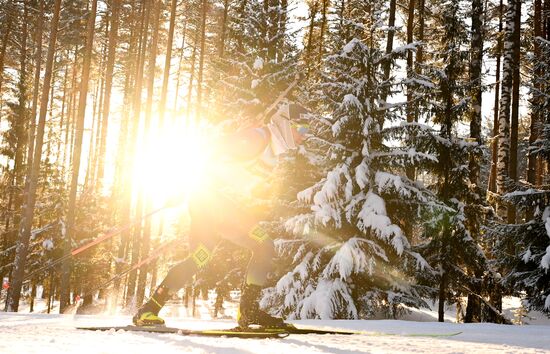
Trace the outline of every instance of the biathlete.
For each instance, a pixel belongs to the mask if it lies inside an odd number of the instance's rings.
[[[285,327],[283,319],[274,317],[259,308],[259,301],[262,289],[267,285],[268,275],[273,269],[276,254],[273,241],[269,234],[260,226],[261,216],[251,208],[244,209],[233,200],[211,188],[190,197],[189,210],[191,220],[189,238],[191,254],[185,259],[170,269],[167,275],[145,304],[141,306],[133,318],[133,323],[138,326],[162,325],[166,322],[157,315],[172,294],[191,283],[193,276],[211,260],[215,248],[222,238],[253,251],[248,265],[246,278],[242,288],[237,317],[239,327],[244,328],[254,325],[265,327]],[[251,162],[263,169],[276,165],[278,156],[291,149],[296,149],[302,142],[307,131],[307,127],[302,118],[305,110],[299,105],[284,103],[266,126],[246,129],[222,139],[223,154],[232,162]]]

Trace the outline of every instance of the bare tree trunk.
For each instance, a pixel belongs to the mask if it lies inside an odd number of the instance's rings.
[[[177,7],[177,0],[171,0],[169,26],[166,51],[164,68],[163,79],[160,101],[159,106],[159,125],[162,130],[164,123],[164,117],[166,108],[167,92],[170,73],[173,41],[174,36],[175,24],[176,13]]]
[[[390,0],[389,16],[388,23],[388,32],[386,46],[386,54],[392,53],[393,49],[393,45],[395,30],[395,22],[396,4],[396,0]],[[388,60],[384,65],[384,75],[383,80],[385,81],[389,80],[391,67],[391,62]],[[389,93],[389,87],[384,89],[382,96],[382,101],[385,102]]]
[[[67,91],[68,71],[69,73],[68,67],[68,63],[66,63],[64,71],[63,88],[61,108],[60,116],[59,129],[59,138],[57,143],[56,154],[56,161],[59,165],[60,161],[62,163],[61,157],[62,151],[62,143],[63,127],[65,123],[65,110],[67,103]]]
[[[287,29],[288,17],[289,8],[288,10],[288,0],[281,0],[280,5],[280,16],[278,32],[277,53],[277,62],[279,63],[283,61],[286,53],[285,42],[284,40]],[[325,0],[328,4],[329,0]],[[325,34],[323,33],[320,35],[322,36]]]
[[[418,36],[417,34],[418,41],[423,42],[424,40],[425,18],[425,0],[420,0],[418,4],[418,17],[419,21],[418,32]],[[422,65],[424,61],[424,49],[423,45],[418,47],[416,55],[416,60],[415,67],[418,74],[422,73]]]
[[[506,25],[503,57],[504,55],[503,65],[500,103],[499,122],[499,142],[497,172],[497,192],[501,195],[505,194],[508,190],[508,184],[510,160],[510,112],[513,78],[513,50],[515,23],[515,13],[518,0],[509,0],[506,12]]]
[[[445,308],[445,298],[446,284],[446,280],[447,276],[445,271],[442,272],[439,286],[438,299],[438,322],[444,322]]]
[[[407,23],[407,44],[411,44],[413,42],[414,34],[414,26],[415,4],[415,0],[409,0]],[[407,88],[407,101],[406,110],[407,122],[416,122],[418,118],[417,116],[416,107],[414,100],[413,92],[412,88]],[[407,78],[411,78],[415,75],[414,66],[414,60],[412,51],[407,51]],[[405,172],[407,177],[412,180],[414,180],[416,176],[416,169],[413,167],[407,167]]]
[[[550,41],[550,0],[544,0],[542,7],[542,22],[541,26],[542,32],[542,37],[548,41]],[[539,163],[537,164],[536,183],[537,185],[541,185],[547,181],[546,176],[550,175],[550,163],[541,157],[539,157]],[[550,87],[546,86],[546,90],[550,90]]]
[[[329,0],[322,0],[321,18],[319,38],[319,52],[317,62],[319,62],[322,60],[325,50],[325,43],[324,39],[327,27],[327,21],[328,23],[327,16],[328,10]],[[393,17],[393,22],[395,19],[395,0],[390,0],[390,17],[389,22],[392,23],[392,3],[394,4]],[[391,32],[392,41],[393,43],[393,31],[391,29],[388,33],[388,40]]]
[[[83,190],[86,191],[94,188],[96,184],[95,169],[98,154],[101,123],[101,112],[98,110],[101,105],[104,81],[102,77],[96,80],[94,90],[92,104],[92,119],[91,130],[89,136],[89,151],[87,158],[86,170]],[[103,62],[99,66],[100,73],[104,71]],[[104,58],[105,51],[104,49],[100,55]],[[99,80],[99,83],[96,81]]]
[[[135,159],[134,153],[139,130],[139,124],[141,116],[141,106],[142,90],[146,50],[151,7],[144,2],[142,12],[141,33],[140,37],[139,52],[135,86],[134,93],[134,103],[133,108],[134,118],[130,135],[130,154],[131,158]],[[142,225],[140,224],[134,227],[131,245],[131,256],[132,264],[135,264],[140,259],[140,249]],[[137,271],[135,270],[129,273],[127,285],[126,300],[126,304],[130,304],[134,298],[136,291]],[[142,214],[143,203],[139,197],[135,207],[135,217],[140,218]],[[130,175],[126,176],[131,179]],[[132,169],[134,164],[132,161]]]
[[[2,92],[2,86],[4,66],[5,56],[6,51],[9,40],[12,27],[13,23],[13,16],[7,16],[7,22],[5,25],[5,30],[2,40],[2,42],[0,50],[0,95]],[[12,2],[10,5],[13,6]]]
[[[538,78],[544,77],[541,68],[534,69],[534,84],[536,93],[531,97],[532,101],[531,118],[530,125],[529,146],[532,146],[539,137],[539,129],[538,124],[540,124],[541,117],[539,109],[541,106],[540,96],[544,89]],[[542,62],[540,43],[537,38],[543,38],[543,33],[541,24],[542,20],[542,0],[534,0],[534,8],[533,27],[535,40],[534,43],[534,57],[536,62]],[[530,150],[528,150],[528,159],[526,179],[529,184],[536,185],[536,177],[537,165],[539,162],[537,156]],[[534,212],[533,208],[527,208],[526,220],[532,220],[534,216]]]
[[[481,135],[482,109],[482,72],[483,50],[483,4],[482,0],[473,0],[471,16],[472,24],[471,28],[472,36],[470,54],[470,92],[471,102],[468,114],[470,119],[470,138],[474,140],[481,146],[482,142]],[[476,282],[473,287],[474,294],[468,294],[468,299],[465,318],[465,323],[480,322],[481,318],[481,304],[479,299],[476,295],[481,294],[481,286]],[[472,156],[469,163],[470,171],[470,181],[474,186],[479,186],[480,163]],[[479,224],[476,218],[473,217],[466,223],[470,233],[475,240],[479,240]],[[481,279],[483,274],[476,270],[470,270],[476,279]]]
[[[201,21],[201,41],[200,48],[199,65],[198,74],[197,91],[196,114],[196,120],[200,119],[202,112],[203,75],[204,69],[205,48],[206,36],[206,22],[208,7],[208,0],[202,0]]]
[[[407,23],[407,44],[411,44],[413,42],[414,28],[414,18],[415,0],[409,0],[408,12]],[[415,109],[413,107],[413,99],[412,90],[407,90],[407,122],[413,122],[417,120],[416,115]],[[408,51],[407,56],[407,76],[410,77],[414,72],[414,60],[412,51]]]
[[[13,226],[19,223],[20,210],[24,196],[22,192],[23,176],[23,161],[27,140],[26,132],[27,116],[27,67],[27,63],[28,7],[25,2],[22,23],[22,28],[20,42],[20,62],[19,79],[16,94],[19,102],[15,108],[15,113],[17,118],[12,124],[15,131],[15,153],[13,159],[13,167],[10,174],[8,172],[9,178],[8,203],[5,224],[6,222],[6,245],[10,245],[15,244],[17,237],[17,233],[15,229],[10,229],[10,220],[13,216]],[[11,252],[9,252],[7,263],[12,263]],[[14,12],[13,16],[17,15]]]
[[[518,178],[517,164],[518,146],[519,105],[520,99],[520,51],[521,45],[520,41],[521,21],[521,0],[516,0],[515,4],[513,38],[512,59],[512,79],[513,83],[512,88],[511,118],[510,135],[510,151],[509,174],[510,180],[517,182]],[[516,223],[516,207],[510,204],[507,210],[507,219],[508,223]]]
[[[220,39],[219,50],[218,54],[220,58],[223,58],[225,53],[225,46],[227,27],[228,18],[229,6],[229,0],[224,0],[223,3],[223,10],[222,21],[220,25],[221,29],[220,34]]]
[[[65,134],[63,154],[62,160],[63,162],[63,169],[65,172],[65,167],[68,166],[68,162],[70,151],[69,142],[71,139],[71,130],[72,122],[74,119],[75,106],[75,102],[77,98],[77,85],[76,76],[78,64],[78,49],[79,48],[75,47],[74,54],[74,62],[72,70],[71,86],[69,98],[68,107],[67,118],[65,126]]]
[[[16,213],[20,211],[23,201],[24,196],[21,192],[23,185],[23,177],[24,173],[23,168],[26,147],[27,143],[28,133],[26,132],[28,119],[27,110],[27,50],[28,28],[28,7],[26,3],[24,4],[23,25],[20,46],[20,67],[18,87],[18,94],[17,119],[15,127],[16,133],[16,149],[14,159],[14,164],[12,178],[12,188],[11,193],[14,193],[14,204],[13,208]],[[18,224],[20,219],[16,218],[13,224]]]
[[[191,62],[190,75],[189,81],[187,98],[186,117],[187,120],[190,120],[192,95],[193,88],[193,84],[195,75],[196,55],[197,51],[197,45],[199,38],[200,31],[196,30],[194,39],[193,50],[191,58]]]
[[[91,177],[91,184],[87,185],[91,190],[95,190],[101,195],[103,190],[99,189],[100,184],[98,180],[99,162],[102,154],[101,149],[106,146],[103,144],[106,139],[107,131],[104,131],[105,122],[103,118],[103,111],[105,96],[105,91],[106,77],[101,73],[105,72],[107,63],[106,63],[108,47],[108,44],[104,44],[101,56],[100,72],[98,80],[100,81],[99,85],[96,85],[96,92],[94,96],[94,120],[96,120],[96,127],[92,130],[91,139],[93,135],[95,135],[93,149],[92,148],[92,142],[90,142],[90,148],[93,153],[90,157],[89,162],[90,163],[89,174]],[[105,35],[109,36],[109,26],[106,19],[105,28]]]
[[[311,69],[311,64],[312,60],[311,60],[313,48],[313,36],[315,25],[315,17],[317,16],[318,8],[318,0],[314,0],[314,1],[310,8],[310,20],[308,32],[308,37],[307,44],[305,50],[305,59],[307,71],[306,74],[308,77]]]
[[[76,202],[82,147],[83,134],[88,91],[90,67],[91,65],[97,5],[97,0],[92,0],[91,10],[88,16],[86,42],[82,72],[80,85],[79,100],[76,125],[75,140],[72,163],[72,174],[69,195],[67,218],[66,222],[67,226],[66,234],[64,242],[64,255],[70,254],[71,248],[71,242],[74,236],[76,213]],[[69,294],[72,263],[69,257],[62,265],[60,304],[60,313],[63,313],[70,302]]]
[[[499,29],[497,42],[496,65],[495,71],[496,75],[495,80],[495,89],[493,117],[493,138],[491,143],[492,149],[492,160],[488,186],[488,190],[495,193],[497,189],[497,178],[498,150],[499,142],[498,138],[499,132],[499,99],[500,89],[501,59],[503,42],[502,44],[503,18],[503,0],[500,0],[499,9]]]
[[[481,137],[481,124],[482,116],[481,112],[482,98],[482,72],[483,50],[483,44],[484,40],[483,35],[483,5],[482,0],[472,0],[472,13],[471,17],[472,23],[472,38],[470,56],[470,82],[471,88],[470,92],[471,102],[469,111],[470,125],[470,138],[474,139],[480,145],[482,144]],[[479,183],[479,163],[472,160],[470,162],[470,181],[478,186]]]
[[[179,94],[180,84],[180,79],[182,67],[184,53],[185,51],[186,37],[187,33],[187,25],[188,21],[189,20],[185,19],[183,30],[183,34],[180,54],[179,59],[178,67],[176,77],[176,89],[175,93],[173,111],[175,114],[179,112],[178,107]]]
[[[153,15],[152,38],[149,54],[149,60],[147,84],[147,95],[144,126],[145,146],[148,147],[150,146],[152,111],[156,65],[156,60],[158,49],[158,37],[161,6],[161,1],[154,0],[153,5]],[[141,242],[140,258],[143,259],[147,257],[149,253],[150,248],[151,218],[145,219]],[[140,304],[143,302],[146,283],[148,270],[148,265],[146,264],[140,267],[137,285],[137,303]],[[144,201],[146,214],[150,212],[152,208],[151,195],[145,190],[141,190],[138,199],[138,205],[141,204],[139,199]],[[142,217],[139,213],[137,217]]]
[[[97,183],[97,190],[101,191],[103,185],[105,158],[107,142],[107,136],[109,120],[112,88],[114,73],[114,66],[118,37],[118,32],[120,12],[120,0],[112,0],[111,3],[110,30],[109,35],[108,54],[105,73],[105,81],[103,109],[102,115],[101,134],[98,160]]]
[[[30,313],[34,312],[34,304],[37,292],[37,287],[36,280],[33,279],[31,282],[31,292],[30,303],[30,307],[29,311]]]
[[[120,215],[120,222],[125,225],[129,223],[130,219],[131,189],[131,181],[128,177],[127,166],[131,159],[127,151],[130,144],[128,134],[130,127],[130,114],[129,110],[123,110],[122,116],[117,155],[114,186],[111,198],[114,204],[117,202]],[[136,2],[133,0],[132,7],[131,18],[132,24],[130,34],[130,40],[128,54],[128,64],[126,69],[124,87],[124,102],[125,106],[130,106],[133,95],[131,87],[135,78],[134,74],[136,70],[137,46],[139,32],[137,30],[137,21],[135,20],[136,10]],[[122,233],[117,253],[117,258],[121,260],[126,258],[130,237],[130,231],[128,230]],[[110,310],[112,313],[116,308],[120,295],[124,300],[124,290],[121,291],[121,280],[117,279],[113,285],[113,299]],[[119,274],[122,269],[122,261],[117,261],[115,267],[115,273]]]
[[[8,311],[17,312],[19,303],[21,289],[23,281],[29,242],[34,214],[34,210],[36,201],[36,193],[44,135],[45,121],[47,113],[50,86],[53,70],[53,64],[61,3],[61,0],[55,0],[52,20],[51,25],[50,40],[47,57],[40,111],[35,148],[35,155],[33,159],[33,165],[30,176],[26,177],[30,180],[25,209],[21,221],[18,244],[13,274],[13,278],[8,300]]]
[[[40,77],[42,57],[42,40],[43,24],[44,20],[43,16],[44,10],[44,0],[39,0],[39,12],[36,20],[37,24],[35,42],[37,46],[35,57],[35,68],[32,109],[30,119],[30,125],[28,139],[27,162],[28,170],[27,174],[29,174],[32,164],[32,160],[34,152],[34,137],[36,129],[36,118],[38,106],[38,102],[40,82]]]
[[[534,0],[534,19],[533,17],[534,35],[535,38],[543,38],[543,33],[541,24],[542,20],[542,0]],[[531,113],[531,121],[530,128],[529,145],[532,146],[539,136],[537,124],[539,123],[540,117],[539,113],[535,109]],[[527,183],[528,182],[534,186],[536,183],[536,169],[537,159],[535,155],[530,152],[528,154]],[[536,61],[542,60],[541,55],[541,50],[539,41],[535,40],[534,45],[534,55]],[[539,99],[533,98],[533,105],[538,108],[540,104]],[[540,69],[535,70],[535,77],[541,77],[542,73]],[[535,84],[537,91],[542,92],[542,85],[539,83]]]

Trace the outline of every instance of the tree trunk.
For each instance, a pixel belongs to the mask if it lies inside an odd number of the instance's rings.
[[[149,60],[147,84],[147,95],[144,126],[145,146],[149,149],[151,142],[151,132],[152,108],[154,92],[154,86],[156,66],[156,60],[158,49],[158,37],[161,5],[161,1],[157,0],[153,2],[153,16],[152,39],[149,54]],[[146,218],[141,241],[140,260],[148,257],[150,246],[151,222],[151,218]],[[137,285],[137,303],[140,304],[143,302],[146,284],[148,269],[148,265],[145,264],[140,267]],[[145,190],[141,190],[138,198],[143,200],[145,205],[145,213],[148,214],[152,209],[151,195]],[[141,211],[137,210],[137,218],[141,217]],[[141,205],[138,200],[138,205]]]
[[[493,117],[493,138],[491,142],[492,150],[492,160],[489,180],[488,185],[488,190],[492,192],[497,192],[497,187],[496,178],[497,174],[498,154],[498,150],[499,142],[498,138],[499,132],[499,99],[500,89],[501,59],[503,42],[502,44],[503,18],[503,0],[500,0],[499,9],[499,29],[497,43],[496,63],[495,74],[496,74],[495,81],[495,89]]]
[[[140,42],[138,48],[138,57],[136,71],[136,80],[134,90],[134,97],[133,110],[134,120],[132,123],[132,128],[130,134],[130,159],[136,159],[134,155],[139,129],[139,125],[141,117],[142,91],[145,62],[145,57],[147,45],[148,32],[151,8],[144,2],[142,10],[140,37]],[[140,224],[134,227],[131,245],[131,261],[133,265],[138,262],[140,255],[141,235],[142,225]],[[136,292],[137,270],[134,270],[129,273],[127,285],[126,300],[127,305],[131,303],[134,299]],[[141,198],[139,197],[135,207],[135,218],[141,218],[143,206]],[[133,176],[127,173],[128,183]],[[130,172],[135,164],[133,160],[130,169]],[[127,201],[131,203],[131,196]],[[131,205],[127,205],[128,211]],[[131,189],[128,191],[131,193]]]
[[[88,15],[86,40],[80,86],[79,101],[76,124],[75,141],[72,161],[72,173],[69,194],[67,217],[66,223],[67,225],[66,234],[64,242],[64,254],[67,255],[71,252],[71,242],[75,237],[74,232],[75,228],[77,191],[81,158],[83,134],[88,92],[90,67],[91,65],[93,44],[95,28],[95,22],[97,6],[97,0],[92,0],[92,4],[90,12]],[[70,301],[69,289],[70,287],[70,277],[72,265],[71,259],[69,258],[62,263],[60,305],[60,313],[63,313]]]
[[[425,18],[425,0],[420,0],[418,3],[418,33],[417,37],[418,41],[423,42],[424,40]],[[424,61],[424,49],[423,45],[420,45],[417,50],[416,57],[416,61],[415,66],[417,74],[422,74],[422,69],[421,65]]]
[[[112,88],[114,73],[114,65],[116,54],[118,36],[118,32],[120,12],[120,0],[111,0],[111,8],[110,25],[107,60],[105,74],[104,100],[103,105],[100,143],[98,160],[97,181],[97,190],[100,191],[103,187],[104,170],[106,149],[107,145],[107,136],[109,120]]]
[[[542,69],[538,68],[534,70],[534,80],[535,93],[532,98],[531,118],[530,125],[529,146],[532,146],[539,137],[539,125],[541,120],[540,109],[542,103],[540,99],[540,96],[544,89],[539,79],[537,79],[543,77]],[[534,54],[535,62],[538,63],[542,62],[540,43],[536,38],[543,38],[543,33],[541,24],[542,20],[542,0],[534,0],[534,8],[533,27],[535,40],[534,43]],[[536,179],[536,175],[538,160],[537,156],[528,149],[528,158],[526,180],[530,185],[535,186],[537,182]],[[534,211],[532,207],[527,209],[526,220],[532,220],[534,216]]]
[[[229,0],[224,0],[223,5],[223,11],[220,34],[220,39],[219,50],[218,54],[220,58],[223,58],[225,53],[225,46],[227,27],[228,18],[229,6]]]
[[[505,40],[503,44],[504,48],[503,57],[504,55],[502,77],[499,118],[499,142],[497,171],[497,194],[504,195],[508,190],[508,184],[510,160],[510,112],[513,78],[513,53],[515,12],[518,0],[509,0],[506,12],[506,19]]]
[[[23,27],[21,35],[21,63],[19,76],[21,77],[18,84],[19,98],[19,102],[17,110],[18,119],[17,126],[17,147],[14,162],[14,170],[15,184],[19,190],[23,173],[22,168],[24,161],[24,155],[27,143],[28,135],[26,131],[28,118],[27,113],[27,50],[28,28],[28,8],[26,2],[24,8],[23,23]],[[20,210],[22,199],[21,201],[22,196],[20,194],[16,199],[15,210]]]
[[[193,85],[195,74],[196,57],[197,49],[197,45],[199,38],[200,31],[196,30],[195,33],[193,48],[191,59],[191,63],[190,74],[188,89],[187,99],[186,116],[186,120],[190,122],[191,116],[190,118],[191,112],[191,105],[192,97]]]
[[[439,286],[438,301],[438,322],[444,322],[445,308],[445,304],[446,282],[446,273],[443,269],[442,272]]]
[[[31,287],[30,307],[29,311],[30,313],[34,312],[34,304],[37,292],[37,285],[35,280],[33,279]]]
[[[39,11],[36,20],[37,25],[35,42],[37,46],[35,57],[35,71],[33,89],[33,96],[32,109],[30,119],[30,124],[28,136],[27,165],[27,174],[30,173],[34,151],[34,137],[36,129],[36,118],[38,106],[38,102],[40,82],[40,77],[42,57],[42,47],[43,25],[44,19],[43,15],[44,11],[44,0],[39,0]]]
[[[77,85],[76,76],[78,65],[78,49],[75,45],[74,54],[74,62],[72,70],[71,87],[69,98],[68,107],[67,118],[65,126],[65,135],[62,162],[63,171],[65,171],[65,166],[68,166],[68,162],[70,151],[69,141],[71,140],[72,131],[71,127],[74,119],[74,115],[77,95]]]
[[[472,35],[470,55],[470,96],[472,100],[468,114],[470,119],[470,138],[476,142],[481,146],[482,142],[481,137],[481,127],[482,117],[481,113],[482,97],[482,71],[483,49],[483,5],[482,0],[473,0],[471,17],[472,21],[472,25],[471,29]],[[476,294],[468,294],[468,299],[465,318],[465,323],[480,322],[481,318],[481,306],[479,298],[475,295],[481,294],[481,288],[476,280],[473,290]],[[479,180],[480,164],[475,157],[471,157],[469,165],[470,167],[470,182],[474,185],[479,186]],[[470,219],[466,224],[473,238],[477,241],[479,238],[479,225],[478,220],[475,214],[470,214]],[[482,275],[475,268],[469,271],[474,275],[476,279],[480,279]]]
[[[205,53],[206,31],[206,22],[208,7],[208,0],[202,0],[201,21],[201,42],[200,47],[199,66],[198,70],[197,91],[196,114],[196,119],[199,120],[201,116],[202,112],[202,103],[203,81],[204,65]]]
[[[517,0],[515,2],[514,23],[512,43],[513,43],[512,54],[512,93],[511,114],[510,137],[510,152],[509,173],[510,181],[518,182],[517,164],[518,146],[519,105],[520,99],[520,51],[521,45],[520,41],[521,19],[521,1]],[[516,207],[510,204],[507,209],[507,223],[516,223]]]
[[[12,283],[8,300],[8,311],[17,312],[19,303],[21,289],[24,277],[29,243],[36,200],[36,192],[40,167],[40,161],[42,150],[45,124],[45,120],[47,113],[49,94],[53,69],[53,62],[55,51],[58,24],[61,4],[61,0],[55,0],[52,20],[51,25],[50,40],[47,57],[43,88],[40,109],[40,115],[37,130],[37,134],[35,148],[35,155],[33,159],[33,166],[30,175],[26,177],[29,179],[29,186],[24,214],[21,219],[21,223],[18,238],[19,237]]]
[[[482,75],[483,45],[484,41],[483,34],[483,5],[482,0],[472,0],[472,12],[471,16],[472,24],[472,38],[470,56],[470,82],[471,88],[470,92],[471,102],[469,111],[470,125],[470,137],[480,145],[482,144],[481,137],[481,128],[482,114],[481,110],[482,102]],[[470,160],[470,181],[478,186],[479,183],[479,162]]]
[[[174,34],[176,13],[177,7],[177,0],[171,0],[169,26],[165,60],[163,78],[160,101],[159,106],[159,125],[162,130],[164,123],[164,118],[166,107],[167,94],[171,65],[172,50]]]
[[[393,45],[395,30],[395,22],[396,4],[396,0],[390,0],[389,16],[388,23],[388,32],[386,46],[386,54],[392,53],[393,49]],[[384,70],[384,75],[383,80],[386,81],[389,79],[390,75],[391,65],[391,61],[387,60],[384,64],[383,68]],[[389,86],[384,89],[382,94],[381,101],[385,102],[390,90]]]
[[[415,0],[409,0],[407,23],[407,44],[412,44],[414,37],[414,28]],[[407,88],[407,101],[406,110],[407,122],[416,122],[418,118],[416,112],[416,103],[412,101],[414,101],[413,91],[412,88]],[[407,70],[407,78],[409,79],[415,76],[414,68],[414,60],[412,51],[408,51],[407,54],[406,66]],[[416,169],[413,167],[407,167],[405,172],[407,177],[413,181],[416,177]],[[410,232],[410,227],[413,225],[407,225],[408,232]]]
[[[61,107],[59,127],[59,138],[57,143],[56,154],[56,163],[61,164],[62,162],[61,158],[62,150],[62,141],[63,127],[65,123],[65,111],[67,100],[67,94],[68,68],[68,63],[67,63],[64,70],[63,89]]]
[[[19,214],[23,201],[24,193],[22,193],[23,185],[23,177],[24,173],[23,169],[25,150],[27,142],[26,126],[27,124],[27,50],[28,24],[28,8],[25,2],[24,8],[23,21],[20,45],[20,64],[19,79],[17,88],[18,104],[15,109],[15,113],[17,117],[13,124],[13,128],[15,131],[15,155],[13,159],[14,162],[11,177],[8,201],[8,211],[13,210],[14,219],[12,224],[16,225],[20,222]],[[17,238],[15,230],[9,230],[6,236],[8,240],[9,245],[14,244]],[[9,225],[10,212],[6,217],[6,224]]]
[[[3,73],[4,69],[5,55],[10,36],[11,31],[13,23],[13,16],[8,15],[7,18],[7,22],[5,25],[5,31],[2,39],[2,43],[0,49],[0,95],[2,92]],[[12,5],[12,3],[9,4]],[[1,100],[1,95],[0,98]]]
[[[131,188],[131,179],[127,178],[128,172],[127,172],[131,157],[127,151],[130,146],[128,133],[130,129],[130,114],[129,110],[123,110],[121,122],[116,161],[115,176],[113,184],[115,186],[112,191],[111,199],[113,204],[119,211],[119,219],[121,224],[125,225],[130,222]],[[137,51],[138,23],[135,18],[136,16],[136,2],[133,0],[130,18],[132,22],[130,32],[127,65],[125,69],[124,91],[124,96],[123,101],[125,106],[131,106],[133,96],[132,87],[135,79]],[[122,270],[123,263],[120,260],[126,259],[130,237],[130,230],[124,230],[121,235],[117,253],[118,260],[115,265],[115,273],[119,274]],[[121,291],[121,279],[116,279],[112,287],[111,296],[112,300],[110,304],[109,312],[114,313],[120,297],[124,298],[124,290]]]
[[[174,102],[173,108],[174,116],[178,114],[179,114],[178,103],[179,98],[180,80],[181,73],[183,60],[185,49],[187,30],[187,25],[188,21],[187,18],[184,22],[183,29],[183,34],[180,54],[179,59],[178,67],[176,77],[176,82]],[[173,117],[174,121],[175,117]]]
[[[415,0],[409,0],[408,12],[407,23],[407,44],[411,44],[413,42],[414,30],[414,20]],[[407,89],[407,104],[406,108],[407,112],[407,122],[413,122],[417,121],[416,113],[414,108],[415,104],[413,101],[413,93],[411,89]],[[414,60],[412,51],[407,51],[407,77],[410,78],[414,75]],[[412,179],[414,176],[414,170],[411,176],[411,171],[407,171],[407,175]]]
[[[326,31],[327,25],[327,14],[328,10],[329,0],[322,0],[321,21],[320,25],[319,42],[319,52],[317,61],[318,63],[322,61],[324,55],[325,49],[324,47],[325,43],[324,39]],[[391,10],[392,3],[395,4],[395,1],[396,0],[390,0],[390,17],[389,22],[392,23],[392,8]],[[390,30],[388,33],[388,40],[389,42],[390,31],[393,43],[393,33],[395,32]],[[394,4],[394,9],[393,14],[394,15],[393,20],[395,20],[395,5]]]
[[[310,8],[310,20],[308,32],[308,37],[307,44],[305,50],[305,61],[307,70],[306,74],[308,77],[311,69],[313,45],[313,41],[314,35],[313,35],[315,24],[315,17],[317,16],[318,6],[318,1],[314,0],[314,1]]]

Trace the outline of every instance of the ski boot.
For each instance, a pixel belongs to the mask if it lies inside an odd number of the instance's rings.
[[[246,329],[250,328],[250,326],[259,326],[260,328],[281,329],[290,328],[292,325],[285,323],[283,319],[269,315],[267,312],[263,311],[259,308],[259,300],[261,293],[261,287],[253,284],[245,284],[242,290],[240,302],[237,314],[237,320],[239,328]]]
[[[163,319],[158,316],[159,310],[163,307],[169,296],[168,288],[161,285],[150,298],[147,302],[138,309],[137,313],[133,316],[132,321],[136,326],[164,326],[165,322]]]

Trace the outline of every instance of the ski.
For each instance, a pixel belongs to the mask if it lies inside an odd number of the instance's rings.
[[[446,337],[452,337],[460,334],[463,332],[435,333],[386,333],[346,330],[313,328],[289,326],[282,328],[244,328],[236,327],[228,329],[194,330],[171,327],[157,326],[135,326],[129,325],[127,326],[86,327],[78,327],[76,329],[96,331],[117,331],[121,330],[126,331],[130,331],[156,333],[167,333],[191,336],[225,337],[242,338],[285,338],[291,334],[296,335],[305,335],[309,334],[326,335],[356,335],[379,336],[429,337],[433,338]]]
[[[463,332],[435,333],[390,333],[372,332],[362,331],[331,329],[324,329],[312,327],[296,327],[291,325],[283,328],[249,328],[246,330],[253,331],[282,332],[286,332],[290,334],[318,334],[323,335],[327,334],[338,335],[353,335],[384,336],[394,336],[417,337],[431,337],[435,338],[440,337],[452,337],[460,334]],[[237,327],[232,330],[240,330],[240,327]]]
[[[347,335],[360,334],[364,334],[364,333],[357,331],[339,330],[312,328],[296,327],[291,325],[283,328],[259,328],[258,330],[262,331],[273,332],[286,332],[290,334],[313,334],[326,335],[330,334],[335,335]],[[235,328],[238,329],[239,327]]]
[[[432,337],[436,338],[439,337],[451,337],[456,336],[462,333],[463,332],[452,332],[450,333],[423,333],[403,334],[395,334],[398,335],[412,337]]]
[[[243,338],[254,338],[258,339],[277,338],[284,338],[290,334],[286,331],[266,331],[226,329],[206,330],[194,330],[170,327],[158,326],[135,326],[129,325],[127,326],[117,326],[95,327],[76,327],[80,330],[101,331],[129,331],[155,333],[162,333],[175,334],[187,336],[197,336],[220,337]]]

